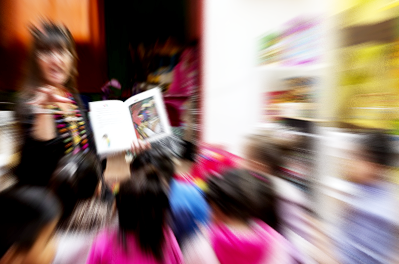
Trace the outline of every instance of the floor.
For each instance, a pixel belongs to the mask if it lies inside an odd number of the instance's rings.
[[[108,158],[107,165],[104,175],[106,182],[112,183],[126,179],[130,177],[130,171],[129,164],[126,162],[124,154],[119,154]],[[182,160],[174,159],[176,167],[176,174],[185,174],[189,172],[193,163],[186,160]]]

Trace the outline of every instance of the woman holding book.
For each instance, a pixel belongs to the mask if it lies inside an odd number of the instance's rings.
[[[27,77],[20,95],[16,112],[21,126],[22,138],[21,161],[15,172],[20,184],[37,185],[46,185],[61,158],[65,156],[85,152],[96,152],[95,146],[90,126],[84,112],[81,100],[77,90],[75,80],[77,73],[77,57],[74,40],[69,30],[64,26],[56,25],[50,22],[43,22],[40,26],[31,28],[31,32],[33,39],[31,54],[27,72]],[[140,142],[138,146],[132,146],[132,151],[148,148],[149,144]],[[103,162],[103,171],[105,168],[105,162]]]

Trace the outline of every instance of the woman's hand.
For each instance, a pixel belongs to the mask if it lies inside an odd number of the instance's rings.
[[[133,142],[131,146],[131,152],[136,155],[142,152],[151,148],[151,144],[147,141],[145,142],[141,140],[138,140],[138,142]]]
[[[72,103],[72,100],[69,99],[65,97],[59,95],[59,91],[56,87],[50,86],[45,86],[47,87],[42,87],[38,88],[36,92],[36,96],[33,100],[29,102],[29,104],[43,106],[54,103]]]
[[[43,108],[48,105],[54,103],[72,103],[72,100],[59,95],[59,90],[55,87],[49,86],[41,87],[37,89],[35,98],[27,104],[34,105],[35,120],[33,126],[32,136],[36,139],[40,140],[45,141],[53,139],[57,136],[56,128],[54,118],[51,111]]]

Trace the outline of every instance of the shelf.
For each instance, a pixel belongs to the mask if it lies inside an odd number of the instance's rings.
[[[295,185],[296,185],[302,189],[308,189],[310,188],[309,183],[310,185],[310,181],[309,180],[296,177],[292,177],[285,175],[284,176],[285,172],[280,172],[278,176],[276,176],[286,181],[294,184]]]
[[[300,182],[296,182],[291,180],[287,177],[277,176],[273,176],[271,179],[274,184],[277,196],[281,199],[297,205],[307,210],[311,210],[311,202],[308,197],[307,192],[309,188],[308,183]]]
[[[325,122],[329,122],[326,120],[322,119],[310,118],[294,116],[292,116],[280,115],[276,117],[280,118],[289,119],[294,119],[303,121],[314,122],[320,123]]]
[[[268,114],[270,115],[265,114],[265,117],[268,117],[272,119],[293,119],[312,122],[327,122],[327,120],[319,119],[314,117],[310,117],[311,115],[316,114],[317,107],[316,103],[292,102],[287,102],[285,103],[276,103],[265,107],[264,110],[267,111],[275,111],[277,114]]]
[[[282,167],[281,170],[281,172],[283,176],[295,179],[299,181],[306,181],[307,176],[304,174],[300,172],[297,171],[299,170],[295,170],[291,168],[287,167]]]
[[[290,66],[286,65],[282,65],[278,63],[271,63],[273,64],[268,64],[257,66],[257,69],[262,70],[279,70],[283,71],[298,70],[314,70],[323,69],[329,67],[329,65],[324,63],[311,64],[307,65],[296,65]]]
[[[261,130],[269,130],[282,129],[282,127],[276,123],[270,122],[272,123],[259,123],[256,127]],[[280,133],[286,133],[292,135],[302,136],[316,138],[322,138],[322,136],[318,134],[308,133],[296,131],[293,131],[285,130]],[[306,150],[302,148],[301,150]],[[309,151],[311,151],[312,150],[307,150]],[[399,137],[398,138],[399,140]]]

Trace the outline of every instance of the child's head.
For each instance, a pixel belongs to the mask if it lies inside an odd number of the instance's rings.
[[[360,136],[353,145],[352,155],[352,159],[349,165],[349,179],[352,181],[365,184],[381,180],[383,175],[384,168],[391,165],[392,152],[391,148],[391,144],[389,141],[389,136],[380,131],[372,131],[361,134]]]
[[[81,153],[72,156],[68,156],[61,159],[52,177],[51,186],[54,192],[59,198],[63,206],[63,211],[62,221],[69,217],[77,203],[78,202],[93,197],[99,185],[101,176],[101,166],[95,154],[89,152],[85,154]]]
[[[119,191],[116,197],[116,206],[118,210],[120,231],[123,244],[126,246],[125,240],[125,236],[130,233],[135,235],[138,242],[142,250],[151,254],[158,259],[162,259],[162,249],[164,242],[164,230],[166,219],[166,215],[169,209],[169,203],[167,187],[160,172],[153,165],[148,163],[135,172],[135,179],[129,179],[121,183]]]
[[[274,174],[278,168],[279,162],[280,153],[278,148],[271,143],[271,139],[268,137],[260,135],[252,135],[247,138],[244,153],[245,151],[245,160],[246,162],[245,167],[252,170],[259,171],[269,174]]]
[[[9,189],[0,193],[0,210],[2,213],[0,219],[0,263],[21,263],[42,264],[51,263],[55,254],[55,244],[52,239],[54,231],[61,213],[60,205],[57,199],[44,189],[31,187],[18,187]]]
[[[142,170],[142,168],[147,166],[151,164],[157,169],[160,174],[166,181],[169,184],[173,177],[175,173],[175,167],[174,163],[172,159],[172,155],[167,149],[157,145],[153,145],[151,148],[139,154],[132,162],[130,166],[131,173],[133,178],[135,178],[138,171]]]
[[[232,169],[225,172],[220,176],[214,176],[210,178],[207,183],[206,198],[212,208],[213,212],[214,221],[226,222],[230,220],[237,220],[245,223],[252,215],[251,207],[254,207],[254,202],[256,199],[257,193],[254,189],[254,183],[251,179],[251,177],[246,170]]]

